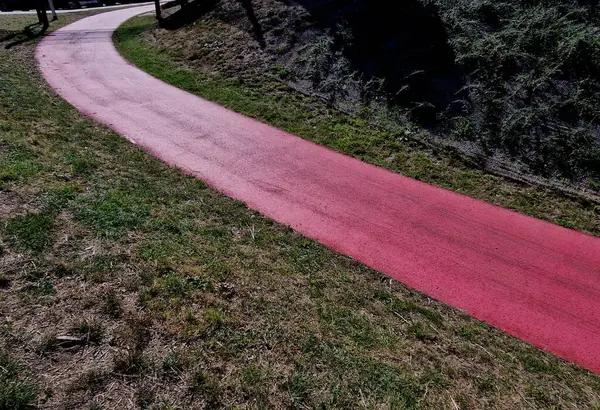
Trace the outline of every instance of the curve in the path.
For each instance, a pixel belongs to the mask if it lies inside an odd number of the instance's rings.
[[[142,7],[111,12],[83,19],[46,37],[38,47],[37,56],[44,77],[56,91],[79,110],[105,124],[166,162],[181,168],[266,215],[324,244],[437,299],[456,307],[511,334],[600,374],[600,239],[566,229],[401,176],[337,153],[233,112],[159,81],[128,63],[116,52],[110,35],[124,20],[152,8]]]
[[[109,9],[117,9],[147,5],[154,4],[153,2],[142,2],[144,3],[132,4],[122,4],[109,6],[93,7],[89,7],[78,9],[57,9],[56,11],[57,15],[91,11],[101,11]],[[0,12],[0,16],[29,15],[37,15],[37,12],[34,10],[15,10],[11,11],[5,12]],[[50,16],[50,12],[48,9],[48,13]]]

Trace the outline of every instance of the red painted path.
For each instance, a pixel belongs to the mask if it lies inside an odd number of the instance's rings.
[[[81,111],[110,127],[168,163],[179,167],[266,215],[318,241],[441,301],[464,310],[477,318],[600,374],[600,239],[572,231],[407,178],[334,152],[233,112],[161,82],[127,63],[115,50],[111,41],[111,32],[127,19],[152,7],[141,7],[116,11],[85,18],[45,38],[38,47],[37,56],[43,75],[59,94]]]

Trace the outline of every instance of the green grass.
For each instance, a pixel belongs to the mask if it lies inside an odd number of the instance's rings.
[[[0,410],[25,410],[34,408],[37,394],[35,386],[28,380],[21,377],[22,367],[7,354],[3,345],[3,349],[0,352]]]
[[[9,147],[8,144],[5,144],[0,147],[0,152],[5,151],[5,154],[0,157],[0,184],[3,184],[9,181],[18,180],[24,181],[34,176],[38,172],[40,171],[39,166],[35,160],[35,156],[32,152],[17,145],[13,147]]]
[[[600,205],[597,201],[568,195],[543,186],[526,184],[491,175],[479,170],[476,163],[453,152],[427,148],[411,136],[414,132],[411,124],[398,124],[391,130],[380,128],[359,117],[349,116],[329,107],[319,100],[305,96],[291,89],[278,79],[253,67],[239,66],[239,78],[219,67],[220,60],[212,61],[210,56],[192,62],[186,53],[213,41],[233,42],[240,36],[234,29],[213,20],[203,20],[186,31],[184,41],[173,32],[159,29],[150,16],[133,18],[119,28],[113,37],[120,53],[139,67],[164,81],[227,107],[338,151],[416,179],[420,180],[567,227],[600,236]],[[186,47],[176,46],[183,41]]]
[[[16,247],[33,251],[40,252],[52,244],[52,236],[53,222],[52,218],[46,215],[38,214],[28,214],[14,217],[6,222],[6,233],[10,242]]]
[[[11,155],[11,150],[25,150],[36,169],[35,177],[5,180],[1,193],[0,269],[5,286],[0,289],[0,350],[21,368],[10,380],[17,381],[18,389],[0,389],[0,403],[18,396],[22,403],[48,408],[194,409],[199,408],[411,408],[434,409],[455,407],[478,409],[551,408],[592,408],[600,404],[600,378],[419,294],[266,218],[149,155],[112,132],[81,115],[52,92],[40,77],[33,59],[33,43],[6,50],[0,47],[0,77],[11,87],[0,86],[0,120],[3,155]],[[9,232],[4,228],[25,215],[41,215],[53,221],[46,227],[53,244],[32,252],[22,228]],[[62,335],[86,338],[85,345],[67,348],[57,343]],[[76,158],[94,166],[75,166]]]

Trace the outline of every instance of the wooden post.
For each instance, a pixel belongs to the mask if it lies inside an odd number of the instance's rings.
[[[39,22],[42,26],[42,33],[44,33],[47,29],[49,27],[49,23],[48,18],[46,11],[46,1],[44,0],[39,0],[37,3],[36,10]]]
[[[160,0],[155,0],[155,1],[156,19],[160,21],[162,17],[161,16],[161,9]]]
[[[54,4],[53,0],[48,0],[49,7],[52,13],[53,18],[52,21],[58,20],[57,19],[57,15]]]

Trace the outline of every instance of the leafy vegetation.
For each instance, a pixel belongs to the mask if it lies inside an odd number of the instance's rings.
[[[457,64],[466,77],[465,100],[460,109],[464,114],[448,119],[458,124],[451,128],[456,132],[458,127],[464,130],[463,137],[476,140],[488,154],[502,148],[511,157],[521,160],[534,172],[545,176],[556,175],[570,179],[588,177],[598,180],[600,176],[600,137],[598,115],[600,108],[600,34],[594,2],[582,7],[575,1],[490,1],[484,0],[455,2],[438,0],[441,17],[447,27],[450,43],[455,51]]]

